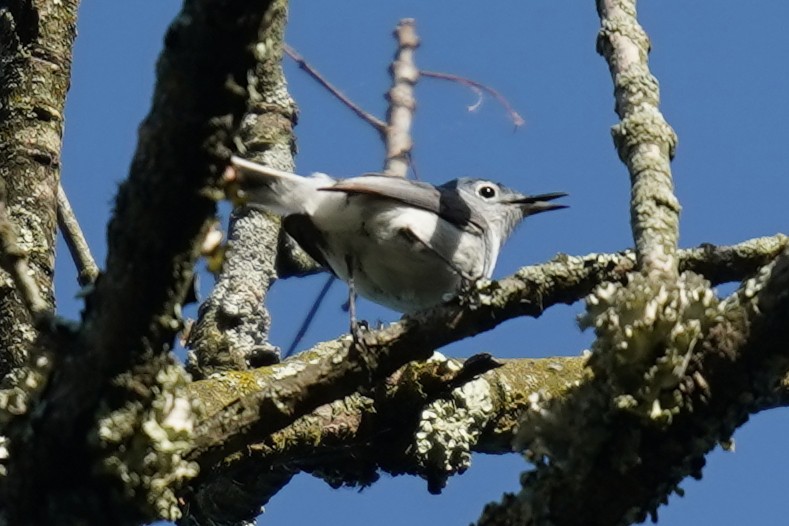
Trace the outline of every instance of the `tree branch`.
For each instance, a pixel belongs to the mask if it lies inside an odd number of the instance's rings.
[[[789,325],[785,324],[789,311],[789,250],[746,282],[722,305],[717,323],[709,328],[695,349],[678,389],[670,391],[677,400],[674,413],[666,421],[648,418],[611,398],[610,376],[599,368],[595,368],[595,377],[562,400],[546,401],[521,424],[520,442],[531,449],[537,459],[550,454],[551,463],[538,462],[536,469],[524,476],[524,487],[519,496],[507,495],[501,503],[488,506],[479,524],[522,524],[595,525],[626,524],[643,521],[650,515],[656,517],[657,507],[665,501],[685,476],[700,478],[705,455],[720,442],[728,440],[736,428],[744,423],[752,413],[774,406],[789,369],[786,349],[789,344]]]
[[[452,382],[463,370],[463,361],[439,358],[409,364],[365,395],[357,393],[318,408],[286,428],[247,446],[245,454],[232,456],[217,469],[205,472],[196,482],[197,499],[211,503],[216,512],[212,519],[227,522],[249,520],[280,488],[284,473],[288,478],[299,471],[309,472],[333,486],[365,486],[377,481],[379,470],[393,474],[412,474],[431,480],[450,475],[424,462],[414,446],[420,415],[428,403],[459,393],[454,403],[460,403],[468,390]],[[518,415],[531,407],[529,393],[540,392],[545,396],[559,397],[583,378],[585,359],[577,357],[542,359],[501,360],[503,365],[475,379],[469,377],[462,385],[474,384],[474,392],[486,392],[484,402],[490,404],[488,418],[471,427],[457,429],[477,438],[470,446],[476,451],[497,454],[512,452],[512,444]],[[190,387],[194,396],[205,401],[209,415],[232,403],[231,386],[241,387],[242,377],[229,373],[218,378],[195,383]],[[239,487],[258,489],[248,495],[247,506],[238,507]]]
[[[14,226],[9,218],[5,200],[4,192],[0,192],[0,267],[10,275],[16,288],[16,292],[22,300],[33,321],[34,326],[41,328],[42,322],[44,324],[54,316],[51,305],[42,298],[38,285],[33,278],[28,264],[26,252],[21,249],[17,242],[17,237]]]
[[[78,283],[84,287],[95,282],[99,274],[99,270],[92,256],[88,245],[62,185],[58,185],[57,204],[57,220],[62,233],[78,272]]]
[[[500,281],[481,285],[469,297],[459,298],[433,310],[407,318],[384,329],[364,334],[369,351],[365,353],[349,353],[349,337],[325,343],[284,363],[267,368],[235,373],[241,376],[224,387],[221,380],[211,386],[211,396],[219,401],[231,397],[233,402],[198,427],[196,457],[212,449],[211,458],[223,457],[280,429],[320,406],[347,395],[376,378],[384,378],[409,361],[429,356],[432,351],[454,341],[486,331],[509,319],[520,316],[538,317],[550,306],[561,303],[573,303],[590,293],[599,283],[622,281],[635,267],[635,256],[631,253],[595,254],[582,257],[560,256],[546,264],[522,268],[515,274]],[[774,257],[787,242],[784,235],[772,241],[756,240],[738,246],[712,250],[708,248],[680,251],[680,257],[688,269],[703,271],[708,262],[720,260],[726,253],[733,273],[735,267],[742,278],[755,271],[765,258]],[[766,247],[768,254],[750,250],[757,246]],[[728,271],[712,278],[732,277]],[[220,394],[229,388],[231,395]]]
[[[468,78],[453,74],[442,72],[424,70],[420,70],[420,75],[423,77],[449,81],[458,83],[476,90],[481,98],[483,90],[495,99],[505,110],[508,116],[516,128],[522,126],[525,122],[521,115],[517,112],[503,95],[493,88],[482,83]],[[481,101],[468,109],[470,110],[475,109],[480,105]]]
[[[283,236],[278,218],[251,208],[238,208],[233,211],[228,231],[228,247],[217,283],[200,309],[198,319],[189,336],[188,345],[191,349],[187,367],[194,378],[199,379],[223,370],[242,370],[279,361],[278,350],[267,341],[270,324],[270,317],[263,300],[277,278],[280,263],[294,252],[282,251]],[[287,15],[287,1],[277,0],[269,9],[270,16],[261,36],[262,41],[268,42],[265,56],[259,56],[249,80],[253,84],[247,110],[236,138],[237,145],[246,156],[264,164],[293,171],[295,144],[292,130],[296,119],[296,106],[287,92],[282,66],[282,45]]]
[[[32,497],[8,500],[14,522],[72,522],[125,524],[141,517],[177,517],[172,491],[182,479],[194,475],[194,469],[178,457],[192,417],[191,403],[180,393],[186,376],[169,354],[181,324],[180,309],[193,280],[193,270],[203,237],[213,220],[219,180],[230,152],[231,138],[247,104],[247,72],[255,63],[254,51],[269,2],[233,0],[187,0],[181,13],[169,28],[157,67],[158,77],[151,111],[139,129],[139,143],[128,180],[120,187],[109,227],[106,271],[86,300],[84,321],[78,334],[58,354],[54,374],[39,405],[15,425],[9,471],[15,496],[35,491],[49,495],[47,507],[40,507]],[[97,484],[97,470],[106,475],[105,484]],[[147,434],[153,425],[163,432]],[[56,185],[51,185],[53,204]]]
[[[416,103],[413,93],[413,88],[419,77],[419,72],[414,63],[414,53],[419,44],[419,40],[415,28],[415,19],[401,19],[395,31],[398,47],[394,60],[390,68],[393,84],[387,95],[389,103],[387,115],[387,125],[384,140],[386,148],[386,156],[383,174],[406,178],[410,161],[410,154],[413,144],[410,132],[414,112],[416,108]]]
[[[611,129],[620,159],[627,167],[631,177],[631,223],[640,269],[646,272],[655,271],[677,275],[675,255],[677,248],[680,205],[673,192],[670,164],[677,141],[676,133],[666,122],[658,108],[659,100],[658,82],[649,72],[647,57],[650,46],[649,39],[636,19],[636,0],[598,0],[597,5],[602,27],[598,35],[597,48],[608,63],[613,81],[617,113],[622,121]]]
[[[439,490],[443,478],[454,472],[439,471],[439,466],[422,463],[415,454],[414,439],[419,418],[426,404],[449,393],[447,371],[453,370],[439,361],[412,363],[400,370],[367,395],[356,393],[316,409],[269,436],[247,437],[244,455],[232,455],[225,458],[221,469],[208,472],[195,484],[196,498],[215,509],[215,517],[238,520],[252,516],[298,470],[308,471],[334,485],[365,485],[376,481],[379,469],[394,474],[410,473],[427,478]],[[503,360],[504,366],[483,375],[491,408],[485,420],[463,429],[467,436],[478,436],[469,446],[475,451],[498,454],[513,451],[512,443],[519,418],[525,412],[541,413],[547,399],[558,405],[574,395],[581,381],[592,378],[591,372],[583,367],[586,359],[581,357]],[[730,247],[705,247],[680,251],[681,269],[707,273],[715,283],[741,278],[756,271],[760,265],[773,259],[789,245],[786,236],[761,238]],[[273,379],[282,377],[269,367],[242,373],[229,373],[190,385],[191,393],[205,404],[207,415],[216,415],[237,406],[238,402],[253,396],[263,384],[280,385]],[[635,255],[630,253],[588,256],[584,258],[567,258],[575,266],[606,279],[620,280],[635,267]],[[306,353],[286,362],[297,368],[315,360],[315,354]],[[775,391],[773,406],[787,398],[786,388]],[[528,269],[520,270],[519,275],[541,275],[540,271]],[[241,487],[251,488],[245,500],[238,496]],[[238,508],[239,499],[247,505]],[[539,301],[536,292],[531,301]]]
[[[0,178],[5,185],[7,213],[18,232],[20,248],[27,254],[29,276],[34,281],[42,300],[50,311],[54,308],[54,295],[52,279],[54,268],[56,190],[60,174],[60,156],[63,122],[63,110],[71,69],[71,48],[74,39],[77,1],[68,0],[55,4],[41,0],[2,3],[0,7],[0,48],[3,58],[0,62],[0,134]],[[29,351],[38,336],[28,312],[10,278],[0,280],[0,378],[27,363]]]
[[[321,85],[338,100],[352,111],[361,119],[375,128],[379,133],[384,134],[387,125],[380,119],[369,113],[358,105],[324,77],[319,71],[306,61],[302,55],[289,45],[283,44],[283,51],[304,71]]]

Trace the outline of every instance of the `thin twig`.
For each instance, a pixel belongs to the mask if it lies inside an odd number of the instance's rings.
[[[99,274],[99,270],[91,253],[88,245],[62,185],[59,183],[57,198],[57,219],[59,227],[78,271],[77,281],[82,287],[94,283]]]
[[[420,72],[421,76],[431,78],[455,82],[469,87],[479,95],[484,91],[494,98],[505,110],[515,126],[519,127],[526,123],[522,117],[512,106],[506,98],[493,88],[474,80],[464,77],[448,73],[422,70]],[[469,111],[475,111],[479,106],[481,101],[477,101],[475,104],[469,107]]]
[[[387,126],[384,138],[386,150],[386,157],[383,174],[405,178],[408,172],[410,156],[413,144],[410,131],[416,104],[413,89],[419,77],[419,71],[414,64],[414,52],[419,44],[419,39],[416,33],[414,19],[401,19],[394,33],[398,43],[398,48],[393,62],[390,68],[392,79],[392,86],[387,94],[387,99],[390,103],[387,114]]]
[[[292,354],[303,338],[310,326],[318,310],[335,280],[335,276],[330,274],[313,303],[291,344],[282,356],[283,360]]]
[[[27,253],[18,245],[16,229],[11,220],[4,199],[0,203],[0,266],[9,273],[24,304],[33,319],[35,325],[40,327],[42,323],[53,318],[54,314],[51,308],[41,295],[40,289],[33,277],[33,273],[28,266]]]
[[[371,125],[381,134],[385,133],[386,125],[383,121],[363,109],[344,94],[336,87],[323,77],[321,73],[311,65],[293,48],[285,43],[283,48],[285,52],[290,58],[296,62],[299,67],[328,90],[336,98],[350,109],[358,116]]]

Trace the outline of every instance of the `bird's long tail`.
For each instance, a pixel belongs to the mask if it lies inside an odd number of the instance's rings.
[[[230,161],[235,169],[235,192],[232,192],[237,200],[254,207],[260,207],[279,215],[286,216],[292,214],[312,214],[319,198],[317,189],[328,186],[336,182],[332,178],[324,174],[314,174],[310,177],[305,177],[233,156]]]

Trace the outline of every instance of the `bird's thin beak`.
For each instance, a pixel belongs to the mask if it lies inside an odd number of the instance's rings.
[[[548,211],[568,208],[568,205],[558,204],[549,202],[556,199],[567,196],[568,194],[560,192],[529,196],[524,196],[513,200],[513,203],[519,204],[523,213],[523,217],[525,217]]]

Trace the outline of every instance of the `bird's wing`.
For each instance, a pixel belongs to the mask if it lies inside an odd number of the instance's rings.
[[[284,229],[312,259],[327,269],[333,272],[324,255],[324,248],[320,242],[326,237],[317,229],[309,216],[302,214],[292,214],[282,218],[282,225]]]
[[[323,187],[319,190],[369,195],[389,199],[434,213],[461,229],[479,231],[484,230],[485,220],[479,212],[469,207],[456,191],[436,187],[427,183],[400,178],[378,175],[364,175],[348,179],[341,180],[330,186]]]
[[[409,242],[422,248],[429,251],[444,262],[450,268],[461,278],[470,280],[473,278],[456,265],[455,265],[451,258],[451,254],[446,253],[446,247],[442,248],[434,245],[432,241],[421,236],[413,229],[408,227],[404,227],[399,230],[400,235]]]

